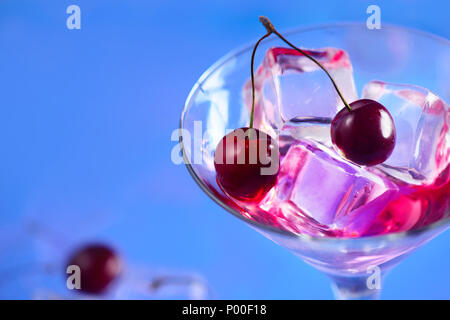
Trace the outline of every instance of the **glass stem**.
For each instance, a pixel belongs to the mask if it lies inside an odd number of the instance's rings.
[[[383,276],[379,280],[378,286],[377,283],[372,281],[369,274],[362,274],[364,275],[346,276],[342,276],[330,275],[332,282],[332,287],[336,300],[378,300],[380,297],[382,285]]]

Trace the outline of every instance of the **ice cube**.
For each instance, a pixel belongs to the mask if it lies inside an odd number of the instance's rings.
[[[269,49],[266,53],[261,65],[256,69],[255,76],[256,101],[255,106],[255,126],[275,136],[283,126],[285,122],[295,117],[333,117],[343,106],[342,102],[336,92],[331,82],[323,70],[306,57],[293,49],[276,47]],[[349,101],[357,100],[357,95],[353,78],[352,66],[348,54],[340,49],[328,48],[313,50],[304,50],[324,65],[336,82],[345,98]],[[244,101],[248,108],[251,108],[252,94],[250,79],[244,86],[243,93]]]
[[[319,225],[327,226],[327,230],[343,236],[358,236],[364,234],[386,206],[398,193],[398,187],[393,183],[380,171],[376,169],[366,170],[343,159],[330,148],[304,139],[291,146],[281,163],[278,180],[271,194],[262,201],[260,207],[269,212],[286,209],[294,206],[295,210],[288,210],[283,216],[292,216],[292,212],[296,212],[300,216],[305,216],[314,221]]]
[[[311,117],[295,117],[288,121],[283,127],[281,131],[279,136],[280,144],[280,148],[283,146],[281,141],[287,140],[289,145],[296,140],[307,140],[319,143],[332,148],[331,133],[330,126],[333,118]]]
[[[450,159],[450,110],[448,105],[436,95],[428,90],[418,86],[386,83],[379,81],[371,81],[363,88],[363,97],[378,101],[386,107],[393,117],[397,134],[395,147],[390,157],[382,164],[383,170],[389,174],[410,184],[430,184],[434,182],[442,171],[448,166]]]

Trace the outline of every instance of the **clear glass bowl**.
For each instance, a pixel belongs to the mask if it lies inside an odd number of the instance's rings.
[[[215,147],[223,135],[224,129],[242,127],[248,125],[249,113],[243,102],[242,87],[249,80],[251,52],[254,42],[225,56],[206,71],[195,84],[188,97],[181,118],[180,139],[186,165],[193,178],[207,195],[226,210],[275,242],[289,249],[308,263],[328,274],[332,279],[337,298],[376,298],[380,294],[380,289],[370,289],[367,283],[370,271],[379,266],[382,276],[404,257],[445,230],[450,226],[449,209],[446,210],[446,218],[422,228],[409,231],[377,236],[345,239],[341,238],[317,238],[302,234],[296,234],[258,223],[245,217],[240,207],[217,186],[213,161]],[[434,92],[446,102],[450,101],[450,44],[448,40],[418,31],[384,24],[380,30],[368,30],[365,24],[353,23],[345,23],[297,29],[282,34],[290,41],[302,48],[333,47],[343,49],[350,55],[357,92],[361,93],[364,84],[374,79],[392,83],[409,83],[424,87]],[[257,66],[268,48],[276,46],[287,46],[273,35],[261,43],[254,65]]]

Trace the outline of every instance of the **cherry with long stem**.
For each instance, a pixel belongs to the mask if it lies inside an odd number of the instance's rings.
[[[252,104],[249,127],[238,128],[225,136],[218,144],[214,156],[214,164],[216,172],[217,181],[222,190],[223,190],[233,197],[243,201],[260,201],[276,182],[279,166],[278,147],[274,139],[267,134],[260,130],[253,128],[255,107],[255,93],[254,62],[256,51],[260,43],[273,33],[269,30],[265,35],[260,38],[254,46],[251,59]],[[250,161],[251,150],[257,150],[258,158],[254,161]],[[267,174],[261,173],[268,167],[273,168],[271,164],[275,164],[274,170]],[[262,159],[270,159],[268,164]],[[244,163],[240,163],[240,159],[244,159]]]

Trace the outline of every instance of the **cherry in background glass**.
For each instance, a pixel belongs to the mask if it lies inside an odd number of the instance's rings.
[[[101,244],[89,244],[75,251],[69,260],[68,266],[73,265],[80,267],[80,278],[81,286],[80,290],[86,293],[98,294],[103,292],[119,275],[121,271],[121,260],[116,252],[108,246]]]

